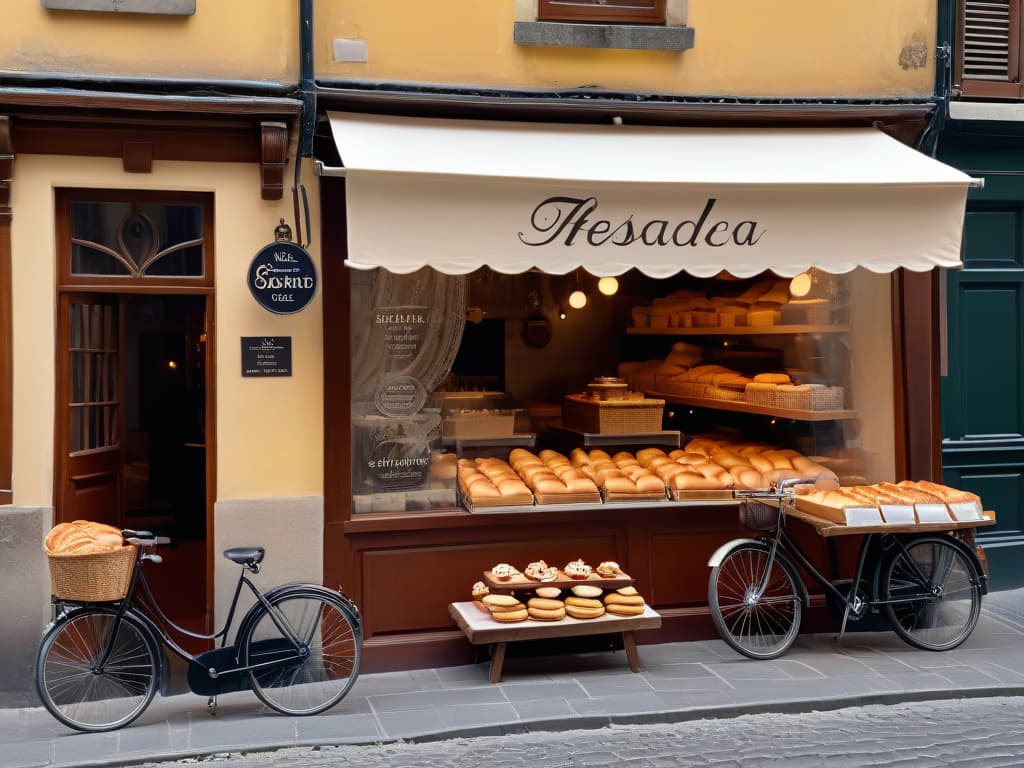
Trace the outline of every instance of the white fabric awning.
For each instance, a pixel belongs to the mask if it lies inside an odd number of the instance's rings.
[[[683,271],[705,277],[724,271],[746,277],[769,269],[788,277],[813,267],[840,274],[861,266],[879,272],[960,266],[961,235],[969,177],[871,128],[682,128],[521,123],[329,113],[331,127],[346,174],[348,265],[407,273],[428,266],[448,274],[465,274],[485,265],[502,273],[521,273],[534,267],[559,275],[580,267],[597,276],[618,275],[634,267],[655,278]]]

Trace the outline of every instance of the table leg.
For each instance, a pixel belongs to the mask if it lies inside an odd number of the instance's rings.
[[[624,647],[631,671],[635,673],[640,672],[642,668],[639,659],[634,633],[630,631],[622,633]]]
[[[502,669],[505,656],[506,646],[506,642],[501,642],[494,645],[492,652],[490,675],[489,682],[493,683],[497,683],[501,681]]]

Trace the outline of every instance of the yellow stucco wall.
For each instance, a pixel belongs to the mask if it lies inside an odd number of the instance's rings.
[[[4,20],[0,27],[0,70],[19,72],[47,72],[166,78],[269,80],[279,82],[298,81],[298,3],[279,0],[200,0],[194,16],[161,16],[145,14],[93,13],[46,10],[38,0],[23,0],[3,3]]]
[[[859,0],[855,2],[823,2],[819,0],[688,0],[687,24],[695,29],[695,47],[683,53],[516,45],[512,42],[517,0],[395,0],[321,0],[316,4],[315,57],[318,77],[455,84],[480,84],[511,88],[574,88],[583,86],[680,94],[784,97],[928,95],[933,91],[937,1],[933,0]],[[332,43],[335,38],[367,40],[369,60],[365,63],[333,62]],[[921,68],[902,69],[899,62],[902,49],[916,41],[925,44],[928,62]]]
[[[255,252],[272,240],[278,218],[292,219],[291,195],[276,203],[260,199],[257,168],[253,165],[155,161],[153,174],[125,174],[118,159],[17,155],[12,196],[14,360],[14,504],[26,506],[52,505],[55,400],[54,396],[56,319],[54,201],[55,187],[162,189],[215,193],[216,329],[217,499],[322,495],[323,481],[322,307],[319,289],[310,305],[296,315],[276,316],[259,307],[248,291],[245,276]],[[240,336],[292,336],[293,376],[278,378],[242,378],[240,374]],[[318,186],[306,163],[304,183],[310,192],[311,217],[319,219]],[[319,266],[319,250],[315,243],[309,250]]]

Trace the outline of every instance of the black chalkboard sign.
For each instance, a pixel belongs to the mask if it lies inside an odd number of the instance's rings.
[[[241,337],[241,371],[243,377],[276,377],[292,375],[292,337],[264,337]]]
[[[291,314],[302,310],[311,300],[316,290],[317,278],[315,266],[308,252],[297,244],[285,241],[279,241],[266,246],[258,252],[250,265],[247,282],[253,296],[265,309],[278,314]]]

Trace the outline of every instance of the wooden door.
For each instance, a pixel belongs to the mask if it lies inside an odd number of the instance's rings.
[[[87,519],[123,527],[124,516],[122,441],[122,403],[121,340],[122,312],[116,295],[61,293],[59,315],[57,439],[57,458],[60,469],[56,503],[56,518],[60,521]]]

